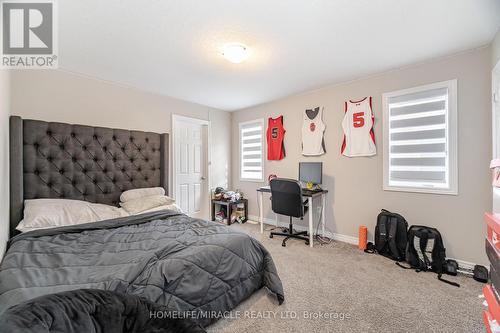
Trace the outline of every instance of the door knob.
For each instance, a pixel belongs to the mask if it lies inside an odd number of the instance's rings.
[[[207,177],[203,176],[202,175],[201,180],[206,180],[206,178]]]

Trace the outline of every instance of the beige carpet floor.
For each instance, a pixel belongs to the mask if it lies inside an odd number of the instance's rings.
[[[349,244],[337,242],[327,245],[316,245],[311,249],[298,240],[289,240],[286,247],[281,246],[281,237],[268,238],[269,230],[261,236],[258,225],[246,224],[240,225],[231,225],[232,228],[248,233],[263,243],[272,255],[283,283],[285,294],[285,302],[280,306],[265,288],[257,292],[233,310],[232,318],[222,319],[207,328],[211,333],[226,332],[399,332],[484,332],[482,321],[482,300],[479,296],[483,285],[466,276],[449,277],[449,279],[461,283],[460,289],[438,281],[436,274],[401,269],[391,261],[381,256],[366,254]]]

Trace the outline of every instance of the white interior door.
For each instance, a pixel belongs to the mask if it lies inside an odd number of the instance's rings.
[[[208,210],[209,194],[207,169],[208,125],[182,118],[180,119],[175,119],[174,157],[175,197],[177,203],[185,213],[192,217],[208,219]]]

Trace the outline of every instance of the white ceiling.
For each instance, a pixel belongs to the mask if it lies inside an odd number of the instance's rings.
[[[59,40],[60,68],[225,110],[240,109],[332,83],[336,83],[476,47],[489,43],[500,26],[500,0],[235,0],[59,0]],[[251,52],[250,58],[242,64],[232,64],[220,56],[221,47],[227,42],[240,42],[246,44]]]

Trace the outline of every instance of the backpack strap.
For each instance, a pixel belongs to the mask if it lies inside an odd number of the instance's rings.
[[[427,246],[428,242],[428,233],[423,233],[421,237],[420,238],[420,248],[423,258],[423,263],[424,267],[421,269],[425,270],[429,270],[427,269],[431,266],[431,262],[428,257],[426,253]]]
[[[406,269],[414,269],[411,267],[407,267],[402,264],[399,262],[395,262],[395,264],[401,268]]]
[[[396,257],[399,261],[401,257],[401,256],[397,247],[396,241],[397,225],[397,218],[395,217],[391,217],[389,221],[390,221],[388,240],[388,242],[389,248],[395,258]]]
[[[451,285],[456,287],[460,287],[460,284],[459,284],[455,282],[450,281],[443,278],[442,279],[442,274],[440,274],[442,273],[438,274],[438,279],[443,282]]]
[[[385,219],[381,219],[380,223],[378,224],[379,230],[379,241],[376,247],[377,252],[381,253],[386,246],[387,244],[387,233],[388,235],[387,228],[387,224],[388,220],[387,218]]]

